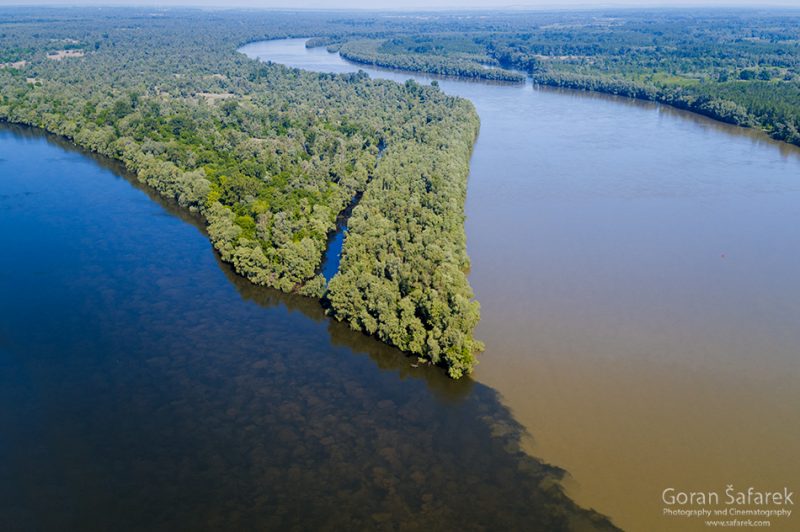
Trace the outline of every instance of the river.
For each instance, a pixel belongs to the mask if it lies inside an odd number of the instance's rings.
[[[796,460],[800,430],[800,149],[768,139],[763,133],[727,125],[661,105],[589,93],[440,79],[442,91],[472,100],[481,118],[481,131],[471,163],[466,228],[472,267],[470,280],[483,309],[477,336],[488,345],[474,376],[478,382],[498,391],[502,402],[527,432],[522,447],[533,456],[568,470],[567,493],[581,505],[597,509],[626,530],[704,530],[703,521],[663,516],[663,489],[724,492],[727,485],[771,490],[800,488],[800,461]],[[249,56],[314,71],[351,72],[361,69],[376,77],[429,83],[431,77],[352,65],[324,49],[306,50],[301,39],[253,43],[239,50]],[[772,529],[797,530],[797,518],[773,520]]]
[[[530,457],[519,447],[523,430],[490,387],[467,379],[452,381],[438,368],[416,367],[401,353],[325,317],[319,302],[253,286],[217,259],[200,221],[136,184],[117,164],[77,149],[62,139],[25,127],[0,125],[0,531],[62,530],[427,530],[464,529],[548,530],[574,526],[587,530],[599,517],[581,509],[553,488],[562,472]]]

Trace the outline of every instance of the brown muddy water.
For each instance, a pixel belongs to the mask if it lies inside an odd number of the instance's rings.
[[[759,134],[658,105],[593,94],[440,79],[443,91],[468,98],[477,106],[482,126],[471,164],[466,226],[472,267],[470,279],[483,310],[477,334],[488,345],[475,374],[476,381],[498,391],[502,403],[527,432],[522,445],[531,456],[567,470],[567,493],[579,504],[607,515],[623,529],[647,531],[706,530],[703,519],[664,515],[664,509],[759,508],[726,504],[725,489],[773,491],[800,489],[800,201],[800,150]],[[322,49],[306,50],[301,39],[254,43],[241,49],[246,55],[311,70],[341,72],[364,70],[376,77],[427,82],[430,77],[355,66]],[[682,492],[718,492],[720,505],[668,505],[661,496],[669,487]],[[800,516],[770,518],[772,530],[800,530]]]

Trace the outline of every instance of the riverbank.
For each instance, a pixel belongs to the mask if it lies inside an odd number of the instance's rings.
[[[518,32],[494,30],[477,21],[471,21],[472,31],[462,33],[427,31],[418,35],[399,33],[369,40],[355,36],[310,40],[308,46],[327,45],[328,49],[355,63],[429,74],[447,74],[469,80],[495,77],[517,82],[532,80],[535,85],[590,91],[661,103],[735,125],[760,129],[776,140],[800,146],[800,73],[796,48],[790,44],[794,38],[792,13],[751,13],[742,18],[742,13],[695,13],[690,17],[675,13],[653,11],[648,14],[628,13],[607,27],[602,17],[563,14],[559,31],[531,15],[530,25],[520,21],[503,21],[510,27],[518,26]],[[768,26],[771,38],[750,42],[750,33],[764,31]]]
[[[718,121],[742,127],[756,129],[763,132],[776,140],[800,146],[800,134],[796,129],[784,126],[777,128],[768,128],[762,125],[758,117],[752,114],[744,107],[733,102],[718,98],[695,94],[687,94],[681,87],[667,88],[660,88],[631,83],[623,80],[604,80],[600,78],[555,76],[547,73],[538,73],[533,76],[533,83],[545,86],[601,93],[658,103],[711,118]]]
[[[527,79],[536,85],[619,96],[637,100],[654,102],[701,115],[721,122],[746,128],[758,129],[776,140],[800,146],[800,133],[795,129],[785,127],[770,129],[761,126],[757,117],[749,113],[746,108],[724,100],[698,96],[685,96],[680,89],[669,90],[633,84],[623,81],[607,81],[600,78],[551,76],[546,73],[537,73],[532,76],[528,75]],[[457,68],[450,69],[435,67],[422,63],[416,68],[398,64],[388,59],[380,60],[367,54],[362,55],[341,49],[337,52],[345,59],[355,64],[379,67],[397,71],[449,77],[462,80],[501,81],[511,83],[525,83],[526,77],[520,73],[519,77],[503,76],[485,76],[474,74],[459,74]]]

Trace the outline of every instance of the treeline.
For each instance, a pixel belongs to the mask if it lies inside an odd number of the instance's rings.
[[[660,102],[737,125],[760,128],[776,139],[800,145],[800,48],[797,43],[797,29],[800,19],[797,13],[702,11],[661,12],[630,13],[608,20],[599,19],[578,27],[544,27],[521,33],[490,36],[482,40],[487,46],[487,52],[502,63],[530,70],[536,83],[546,85],[601,92]]]
[[[415,72],[421,72],[445,76],[455,76],[476,79],[519,83],[524,82],[525,76],[519,73],[496,67],[479,63],[473,60],[418,53],[382,53],[379,49],[382,41],[369,41],[358,40],[347,42],[337,46],[337,50],[342,57],[350,61],[386,68],[397,69]]]
[[[761,128],[774,138],[800,145],[800,51],[797,29],[800,25],[800,15],[795,11],[695,10],[665,10],[498,14],[484,17],[464,18],[441,16],[408,23],[410,27],[401,31],[384,24],[381,36],[365,42],[355,35],[338,34],[333,47],[349,59],[381,66],[475,78],[489,79],[478,74],[490,64],[499,72],[520,71],[531,74],[538,84],[609,93],[660,102],[734,124]],[[517,81],[523,78],[512,72]]]
[[[394,225],[352,224],[343,251],[345,267],[332,284],[329,300],[331,313],[356,328],[447,367],[454,378],[469,372],[481,345],[471,336],[479,314],[466,278],[467,263],[462,222],[468,160],[478,118],[469,103],[442,94],[437,88],[370,80],[365,74],[316,74],[250,60],[235,51],[239,44],[268,36],[282,37],[296,18],[281,19],[280,15],[123,10],[51,11],[52,17],[31,16],[2,31],[0,44],[32,51],[22,70],[0,70],[0,119],[39,127],[67,137],[80,146],[122,161],[143,183],[206,217],[210,237],[221,257],[252,282],[315,297],[325,297],[325,280],[317,271],[337,216],[358,193],[365,195],[354,216],[394,220]],[[56,42],[98,42],[81,57],[46,58]],[[354,271],[374,272],[360,288],[349,288]],[[427,190],[424,194],[405,196],[388,188],[389,180],[398,191]],[[403,237],[421,245],[403,245]],[[379,146],[386,148],[378,165]],[[404,265],[396,271],[385,264]],[[386,294],[402,294],[394,301]],[[446,252],[430,255],[438,247]]]

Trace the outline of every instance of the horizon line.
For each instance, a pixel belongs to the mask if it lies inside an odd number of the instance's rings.
[[[306,7],[286,5],[261,6],[244,3],[228,2],[224,3],[220,0],[182,2],[178,0],[154,0],[111,2],[87,0],[83,1],[51,2],[34,1],[2,5],[0,9],[33,7],[48,8],[147,8],[160,10],[179,9],[188,9],[230,11],[242,10],[247,11],[267,11],[350,12],[355,11],[367,13],[403,12],[410,13],[446,13],[469,12],[504,13],[527,11],[593,11],[611,9],[638,11],[660,10],[762,10],[779,9],[800,11],[800,5],[785,3],[763,3],[755,1],[751,3],[708,3],[702,4],[676,3],[652,4],[643,6],[626,3],[611,2],[598,5],[594,4],[577,4],[571,5],[555,4],[533,5],[511,4],[500,6],[468,6],[460,7],[452,6],[408,7],[398,6],[376,7],[357,6],[341,7]]]

